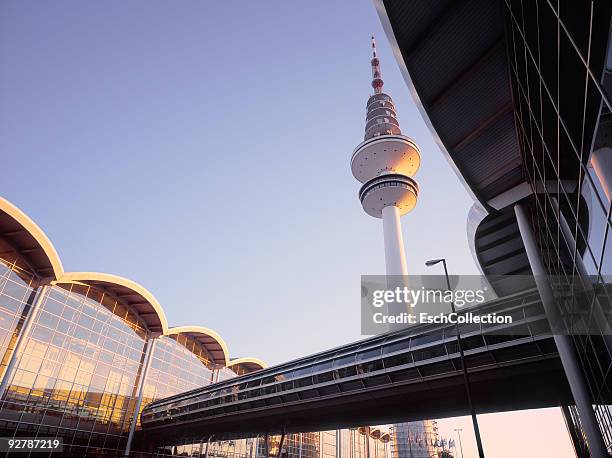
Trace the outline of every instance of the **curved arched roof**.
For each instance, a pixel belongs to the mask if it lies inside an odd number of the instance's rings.
[[[192,338],[202,344],[214,359],[214,363],[220,365],[227,366],[229,362],[229,352],[226,344],[219,334],[212,330],[201,326],[181,326],[170,328],[164,334],[169,336],[171,335],[184,334]]]
[[[38,277],[56,279],[62,276],[63,268],[59,257],[54,247],[44,232],[24,213],[4,198],[0,197],[0,256],[8,254],[15,254],[21,263],[20,267],[30,270]]]
[[[140,317],[144,320],[147,326],[151,331],[165,334],[168,330],[168,326],[164,311],[155,297],[145,288],[139,284],[131,280],[116,275],[93,272],[70,272],[64,274],[58,279],[57,283],[65,283],[78,282],[93,286],[108,292],[115,297],[123,301],[127,305],[137,312]]]
[[[264,369],[268,366],[266,363],[260,359],[256,358],[246,357],[244,358],[240,358],[232,359],[227,365],[228,368],[230,368],[238,366],[244,369],[245,373],[249,373]]]

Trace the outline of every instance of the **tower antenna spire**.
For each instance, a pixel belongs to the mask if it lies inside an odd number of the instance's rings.
[[[375,38],[372,34],[371,38],[372,46],[372,50],[373,56],[371,61],[372,71],[372,86],[374,89],[376,95],[382,93],[382,88],[384,84],[381,73],[380,68],[380,62],[377,56],[377,52]]]

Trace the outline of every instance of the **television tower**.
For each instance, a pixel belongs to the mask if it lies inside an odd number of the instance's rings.
[[[418,185],[412,177],[420,167],[420,150],[413,140],[401,134],[394,104],[390,96],[382,92],[383,82],[380,70],[380,62],[377,56],[375,40],[372,35],[372,85],[374,92],[367,101],[365,134],[364,141],[357,146],[352,156],[351,167],[354,177],[363,184],[359,192],[359,198],[366,213],[374,217],[383,219],[386,269],[386,275],[407,275],[407,270],[400,218],[415,207],[418,194]]]

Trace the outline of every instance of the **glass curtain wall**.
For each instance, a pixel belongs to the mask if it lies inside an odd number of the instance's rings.
[[[63,437],[65,454],[90,454],[103,449],[110,454],[122,451],[135,401],[137,383],[146,340],[145,327],[134,314],[115,299],[88,286],[72,284],[49,287],[40,305],[40,311],[36,316],[29,336],[19,357],[2,402],[0,413],[5,436]]]
[[[214,365],[210,355],[203,346],[193,339],[182,334],[167,336],[161,336],[157,338],[151,363],[144,390],[142,408],[154,400],[185,392],[195,388],[212,384]],[[141,420],[138,418],[138,428]]]
[[[611,204],[589,163],[600,113],[612,111],[611,100],[602,86],[610,28],[610,2],[580,2],[565,0],[522,2],[504,0],[506,32],[509,41],[508,56],[515,110],[515,124],[520,142],[526,178],[535,192],[528,206],[534,232],[541,248],[543,258],[550,274],[564,278],[569,285],[583,281],[579,274],[582,261],[604,310],[611,310],[609,283],[612,270]],[[608,448],[612,447],[612,419],[610,407],[600,401],[604,398],[611,399],[612,348],[600,334],[573,337],[605,441]],[[570,405],[572,414],[568,420],[580,429],[577,411]],[[561,227],[564,218],[571,232],[569,241]]]
[[[392,435],[391,458],[429,458],[432,456],[437,456],[437,449],[436,445],[438,438],[432,421],[417,422],[403,423],[393,425]]]
[[[29,308],[33,302],[35,293],[35,289],[32,285],[32,274],[18,266],[15,260],[9,260],[0,258],[0,353],[3,357],[0,361],[0,376],[4,376],[5,371],[14,349],[16,341],[22,327]]]

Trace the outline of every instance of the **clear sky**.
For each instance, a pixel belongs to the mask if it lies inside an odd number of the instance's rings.
[[[0,5],[0,143],[4,170],[0,193],[27,213],[42,227],[55,245],[67,271],[103,271],[125,276],[145,285],[162,303],[170,325],[196,324],[213,328],[225,338],[233,357],[256,356],[274,364],[359,339],[359,276],[385,273],[381,222],[364,214],[356,195],[360,185],[351,175],[349,161],[353,149],[363,138],[365,103],[370,93],[370,33],[377,36],[386,91],[394,97],[402,130],[420,145],[423,165],[415,177],[421,188],[417,209],[402,219],[410,274],[440,272],[423,267],[426,259],[446,256],[452,273],[477,274],[467,243],[466,218],[472,201],[439,151],[409,95],[371,2],[364,0],[290,2],[284,1],[81,1],[41,2],[5,0]],[[521,444],[535,436],[545,457],[560,443],[557,456],[572,456],[557,410],[486,417],[483,430],[501,420],[506,427],[494,427],[486,446],[510,451],[509,442]],[[444,420],[445,429],[463,425],[466,419]],[[543,418],[538,430],[518,427]],[[468,439],[464,439],[466,458],[473,456]]]

